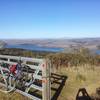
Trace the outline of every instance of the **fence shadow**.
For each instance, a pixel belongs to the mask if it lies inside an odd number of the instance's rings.
[[[77,100],[94,100],[92,99],[91,98],[87,92],[85,88],[80,88],[77,94],[76,99]]]
[[[66,76],[61,75],[52,73],[51,76],[52,81],[51,84],[51,91],[54,91],[54,93],[51,99],[52,100],[57,100],[59,95],[60,95],[61,92],[63,88],[68,77]],[[53,85],[54,85],[54,86],[53,87]],[[57,86],[57,87],[56,88],[56,86]]]

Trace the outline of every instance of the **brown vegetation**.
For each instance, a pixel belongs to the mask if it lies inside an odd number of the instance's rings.
[[[81,49],[80,52],[72,53],[58,53],[42,52],[36,52],[20,49],[2,49],[1,51],[0,49],[0,54],[7,55],[22,56],[28,57],[43,58],[49,58],[51,60],[53,67],[54,65],[56,69],[57,69],[62,66],[65,67],[79,66],[83,65],[81,66],[89,64],[90,65],[99,65],[100,63],[100,56],[98,55],[91,55],[87,49]]]

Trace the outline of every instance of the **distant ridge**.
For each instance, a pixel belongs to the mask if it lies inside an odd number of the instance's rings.
[[[28,46],[28,44],[40,46],[47,47],[53,47],[68,48],[75,47],[75,48],[79,47],[83,47],[91,49],[96,49],[98,45],[99,47],[100,43],[100,37],[94,38],[90,37],[92,38],[63,38],[49,39],[4,39],[0,40],[3,41],[7,44],[15,45],[18,44],[27,44]]]

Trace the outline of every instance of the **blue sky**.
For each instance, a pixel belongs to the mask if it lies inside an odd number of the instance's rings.
[[[100,0],[0,0],[0,38],[73,38],[92,37],[100,37]]]

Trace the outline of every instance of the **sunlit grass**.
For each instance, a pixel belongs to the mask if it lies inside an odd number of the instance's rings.
[[[77,67],[67,68],[63,68],[63,67],[56,72],[56,73],[67,76],[69,78],[66,81],[65,85],[58,98],[58,100],[75,100],[75,98],[79,88],[84,88],[82,87],[86,88],[87,92],[91,95],[93,93],[95,93],[96,88],[100,86],[100,67],[92,66],[78,66],[80,67],[75,68]],[[7,94],[3,94],[5,93],[0,92],[0,100],[29,100],[29,99],[15,92],[13,93]]]
[[[61,93],[61,95],[60,95],[58,100],[75,100],[75,98],[79,88],[86,88],[87,92],[91,95],[93,93],[95,93],[96,88],[100,86],[100,68],[95,66],[89,66],[83,67],[85,66],[78,66],[80,67],[75,68],[77,67],[69,68],[61,68],[60,71],[57,72],[64,75],[67,75],[68,76],[68,80],[67,78],[66,83]]]

